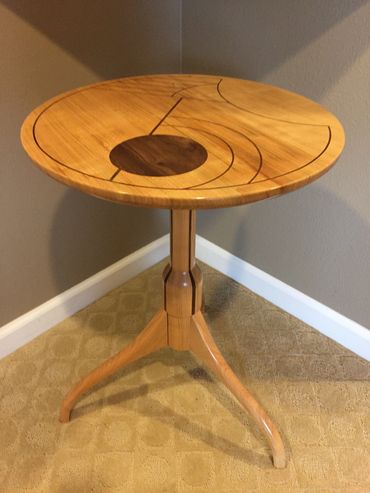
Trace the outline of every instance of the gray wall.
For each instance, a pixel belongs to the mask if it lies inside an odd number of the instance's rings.
[[[266,81],[303,94],[326,105],[343,122],[347,136],[347,145],[344,153],[336,165],[327,175],[308,187],[278,198],[243,207],[198,213],[199,233],[229,251],[294,287],[362,324],[370,328],[370,39],[370,1],[320,0],[183,0],[183,72],[190,72],[222,74]]]
[[[1,162],[0,171],[0,232],[0,326],[29,310],[167,232],[167,218],[149,209],[122,207],[81,194],[53,181],[33,166],[21,147],[19,140],[19,129],[27,113],[46,99],[62,91],[99,80],[133,74],[160,72],[178,72],[180,68],[181,25],[181,2],[172,0],[88,0],[40,0],[36,1],[2,0],[0,4],[0,129]]]

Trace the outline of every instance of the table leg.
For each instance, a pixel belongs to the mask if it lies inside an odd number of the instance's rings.
[[[278,468],[282,468],[286,467],[286,456],[283,442],[279,433],[276,427],[263,408],[250,392],[243,385],[224,359],[215,342],[203,317],[200,311],[192,317],[194,321],[190,338],[190,349],[193,354],[221,380],[246,410],[250,413],[260,430],[266,437],[272,451],[274,467]]]
[[[125,366],[163,347],[167,346],[167,318],[164,310],[160,310],[147,325],[131,343],[85,376],[70,390],[64,399],[61,406],[59,420],[62,422],[69,422],[71,411],[79,397],[96,384],[119,370]]]
[[[251,415],[259,428],[265,436],[271,448],[275,467],[282,468],[286,466],[286,458],[284,446],[279,432],[262,407],[249,391],[244,387],[222,356],[213,339],[201,312],[202,300],[202,274],[195,261],[195,211],[185,210],[172,210],[171,215],[171,262],[166,267],[163,273],[164,289],[164,306],[133,342],[87,375],[68,393],[61,406],[60,421],[65,422],[69,421],[71,411],[78,398],[94,385],[123,367],[156,350],[167,346],[177,350],[189,350],[217,376]]]

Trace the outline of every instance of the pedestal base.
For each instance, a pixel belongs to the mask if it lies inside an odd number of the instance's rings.
[[[189,350],[222,381],[254,419],[259,428],[263,432],[271,447],[274,466],[283,469],[286,465],[286,454],[280,434],[260,404],[242,384],[224,359],[216,345],[201,312],[202,296],[202,278],[201,273],[195,262],[194,250],[195,246],[195,211],[177,210],[171,212],[171,262],[165,269],[163,274],[164,284],[164,308],[159,311],[139,335],[127,346],[84,377],[65,397],[60,410],[60,422],[68,422],[72,408],[80,396],[97,383],[129,364],[163,347],[170,347],[177,350]]]

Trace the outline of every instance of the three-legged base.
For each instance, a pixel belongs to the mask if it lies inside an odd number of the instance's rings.
[[[171,211],[171,262],[165,269],[163,274],[164,286],[164,308],[159,311],[139,335],[127,346],[84,377],[65,397],[60,410],[60,422],[68,422],[72,408],[80,396],[97,383],[129,364],[163,347],[170,347],[177,350],[189,350],[222,381],[254,419],[259,428],[265,435],[271,448],[274,466],[283,469],[286,465],[286,454],[280,434],[260,404],[242,384],[225,360],[216,345],[201,312],[202,296],[202,278],[201,273],[195,262],[194,250],[195,244],[195,212],[186,210]]]

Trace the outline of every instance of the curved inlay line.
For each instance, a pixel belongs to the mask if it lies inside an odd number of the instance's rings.
[[[258,175],[262,169],[263,163],[263,158],[262,153],[257,145],[251,140],[251,141],[254,145],[259,155],[260,160],[259,163],[258,169],[257,169],[255,174],[248,182],[248,184],[252,183],[253,181]]]
[[[80,171],[70,166],[65,163],[60,161],[47,152],[41,145],[38,140],[36,136],[36,126],[39,120],[43,114],[53,106],[63,100],[66,99],[72,95],[78,94],[91,89],[95,88],[98,84],[94,84],[93,86],[83,87],[72,92],[63,95],[52,102],[43,109],[35,119],[32,128],[32,132],[33,138],[38,148],[47,156],[52,160],[58,164],[78,173],[89,177],[98,179],[100,180],[109,181],[115,177],[111,177],[110,179],[104,179],[95,175]],[[105,84],[104,82],[100,85],[106,85],[110,82],[108,80]]]
[[[208,190],[226,188],[230,188],[236,186],[244,186],[249,184],[253,184],[260,183],[266,181],[275,179],[295,172],[302,169],[307,166],[313,163],[317,159],[326,151],[330,144],[332,135],[330,126],[325,126],[328,130],[328,140],[326,144],[319,154],[312,159],[308,162],[302,165],[287,172],[260,180],[254,181],[256,177],[262,169],[263,161],[263,157],[261,152],[256,144],[249,137],[242,133],[232,128],[222,124],[200,119],[192,118],[188,118],[192,120],[203,121],[201,122],[210,123],[216,125],[226,128],[231,131],[239,134],[249,140],[254,146],[259,154],[260,158],[260,162],[259,167],[254,177],[249,181],[238,184],[226,185],[215,187],[208,187],[203,189]],[[189,119],[186,117],[178,117],[178,119]]]
[[[199,121],[213,125],[219,126],[225,128],[234,133],[238,134],[242,137],[249,141],[252,144],[256,150],[259,156],[259,164],[255,174],[249,181],[244,184],[248,184],[251,183],[260,172],[262,170],[263,162],[263,157],[261,152],[259,148],[255,142],[249,137],[243,133],[233,128],[226,125],[201,119],[184,117],[176,117],[179,119],[187,119]],[[230,186],[225,186],[226,189]],[[216,187],[219,188],[221,187]]]
[[[110,179],[106,179],[78,170],[67,164],[61,161],[60,161],[47,152],[40,144],[37,139],[35,132],[35,125],[39,117],[38,116],[33,127],[32,128],[32,132],[34,140],[38,148],[47,156],[52,160],[58,164],[66,168],[76,172],[82,175],[103,180],[106,181],[110,181]]]
[[[150,189],[171,190],[179,189],[179,187],[157,187],[133,184],[121,181],[112,181],[122,170],[118,170],[108,179],[104,178],[81,171],[66,164],[58,160],[43,149],[36,138],[35,131],[36,122],[41,115],[41,112],[33,125],[33,135],[35,142],[42,152],[43,152],[51,159],[60,165],[61,165],[82,175],[101,180],[102,181],[125,185],[133,187]],[[200,119],[191,118],[191,120],[195,120],[223,127],[231,131],[240,135],[249,141],[256,149],[260,157],[260,162],[255,176],[258,174],[262,167],[263,161],[262,155],[258,147],[249,137],[242,133],[225,125]],[[206,131],[203,132],[219,139],[226,144],[232,153],[232,165],[234,162],[234,153],[230,145],[223,139],[216,135]],[[162,123],[167,116],[180,102],[182,98],[180,98],[177,102],[161,120],[159,124],[153,129],[151,133]],[[202,184],[193,185],[190,187],[185,187],[180,189],[192,189],[200,187],[212,181],[213,179]],[[201,129],[192,128],[194,131],[202,131]],[[229,188],[229,186],[223,186],[221,187],[214,187],[217,188]],[[176,129],[176,126],[166,124],[166,126],[172,126]],[[183,119],[188,119],[185,117],[177,117]],[[212,189],[211,187],[206,187],[207,190]],[[230,165],[226,172],[232,167]],[[189,127],[183,126],[183,128],[191,128]],[[219,175],[224,175],[225,171]],[[244,185],[248,184],[250,182],[246,182]],[[218,177],[213,178],[217,179]]]
[[[217,91],[220,97],[228,104],[238,109],[254,115],[272,120],[290,124],[304,125],[313,126],[328,126],[324,124],[310,123],[300,122],[285,120],[269,116],[252,111],[242,107],[232,102],[225,97],[221,92],[220,86],[223,80],[222,78],[218,83],[217,86]]]
[[[130,187],[139,188],[159,190],[186,190],[192,187],[185,187],[181,188],[177,187],[163,187],[143,185],[139,185],[126,182],[122,181],[113,182],[114,177],[118,175],[122,170],[117,170],[109,179],[90,174],[74,168],[50,155],[49,153],[44,150],[38,142],[35,133],[35,124],[32,129],[33,131],[33,137],[36,144],[44,154],[48,156],[52,160],[58,164],[79,174],[83,176],[87,176],[98,180],[104,182],[110,182],[115,184],[119,184],[126,185]],[[207,133],[220,140],[226,144],[230,150],[232,155],[231,165],[229,165],[228,170],[233,163],[234,159],[234,154],[231,148],[228,143],[218,136],[209,132],[204,131],[204,133]],[[200,131],[198,128],[193,130]],[[166,124],[166,126],[172,126],[170,125]],[[200,185],[194,185],[197,186],[202,186]],[[223,174],[221,172],[220,176]]]
[[[220,87],[223,79],[220,79],[216,87],[218,93],[222,100],[218,102],[222,104],[228,104],[241,110],[261,117],[286,123],[313,126],[325,126],[328,130],[328,140],[325,146],[320,153],[308,162],[301,166],[281,174],[259,180],[255,180],[263,168],[263,157],[261,152],[257,145],[247,136],[237,130],[222,124],[200,119],[184,117],[177,117],[184,120],[199,121],[223,127],[244,137],[254,146],[260,157],[260,163],[255,175],[247,182],[236,184],[211,187],[204,187],[203,190],[208,190],[237,187],[261,183],[291,174],[311,164],[321,156],[326,151],[330,144],[332,135],[331,131],[331,127],[327,125],[288,121],[260,114],[238,106],[227,99],[222,93]],[[59,165],[77,173],[103,182],[111,182],[115,184],[121,184],[129,187],[136,188],[164,190],[179,190],[179,187],[162,187],[146,185],[140,185],[129,183],[122,181],[112,181],[119,172],[112,175],[111,178],[104,178],[77,169],[59,160],[46,151],[39,142],[36,135],[36,130],[37,124],[44,113],[54,105],[71,96],[92,89],[101,88],[113,81],[108,81],[105,83],[95,84],[63,95],[52,102],[43,109],[35,119],[32,128],[32,133],[35,144],[47,157]],[[217,177],[202,184],[194,185],[182,189],[191,189],[195,190],[215,180],[229,171],[233,164],[230,164],[228,168]],[[160,121],[151,133],[153,133],[165,120],[170,112],[181,102],[181,97],[170,110]],[[230,145],[223,139],[216,135],[209,132],[209,134],[223,141],[228,147],[232,153],[232,163],[234,163],[234,152]],[[200,132],[207,133],[205,130],[193,129]],[[141,91],[142,94],[148,94],[148,91]],[[201,86],[212,85],[210,82]],[[209,101],[205,99],[198,99],[201,101]],[[180,90],[183,91],[190,88],[190,87]],[[190,96],[189,99],[197,99]],[[115,81],[120,81],[120,78]]]
[[[302,169],[307,166],[311,164],[316,160],[326,151],[330,144],[332,136],[332,134],[330,126],[327,126],[328,132],[328,140],[325,146],[319,154],[314,158],[310,161],[299,167],[295,168],[295,169],[275,176],[271,178],[267,178],[251,182],[251,184],[254,183],[261,183],[265,181],[272,180],[276,179]]]
[[[198,87],[213,86],[217,91],[217,86],[215,82],[213,83],[209,83],[197,84],[179,89],[173,93],[172,92],[171,97],[175,96],[184,91],[193,89]],[[196,97],[195,99],[197,99]]]
[[[232,167],[234,163],[235,155],[233,150],[229,143],[222,138],[217,135],[207,131],[201,129],[197,129],[192,127],[180,126],[176,126],[167,124],[165,125],[177,129],[183,128],[187,129],[194,130],[198,132],[207,134],[212,136],[221,141],[227,146],[229,150],[231,155],[231,159],[229,164],[226,169],[215,177],[202,183],[182,188],[184,190],[196,189],[215,180],[219,178],[229,171]],[[184,135],[187,133],[179,131]]]
[[[226,169],[221,173],[214,178],[199,184],[188,187],[186,188],[190,190],[193,189],[197,189],[204,186],[204,185],[212,182],[226,174],[229,170],[233,167],[235,159],[235,155],[233,149],[229,143],[220,137],[210,133],[209,132],[200,130],[200,132],[206,133],[220,139],[228,148],[231,154],[231,159],[230,163]]]
[[[319,154],[314,158],[305,164],[291,170],[287,172],[260,180],[257,181],[240,183],[239,184],[235,183],[231,185],[226,185],[215,187],[205,188],[205,190],[211,190],[225,188],[239,187],[261,183],[267,181],[273,181],[278,178],[291,174],[304,168],[310,165],[322,155],[328,148],[331,141],[331,130],[328,125],[329,135],[328,141],[325,146]]]
[[[260,163],[259,168],[255,176],[247,182],[237,184],[217,186],[215,187],[205,187],[204,190],[211,190],[244,186],[260,183],[282,177],[302,169],[311,164],[325,152],[329,146],[331,141],[331,130],[330,126],[327,126],[329,134],[328,140],[325,146],[319,154],[311,160],[303,165],[287,172],[260,180],[254,181],[255,178],[259,173],[262,168],[263,157],[259,149],[252,140],[250,140],[246,135],[241,134],[251,142],[255,147],[260,156]],[[138,185],[122,181],[116,182],[111,181],[117,173],[117,172],[109,179],[104,178],[81,171],[70,166],[65,163],[60,161],[45,151],[39,143],[35,134],[35,126],[40,114],[35,121],[35,123],[32,129],[34,141],[41,151],[56,163],[81,175],[93,178],[103,182],[110,182],[124,185],[135,188],[153,189],[162,190],[179,190],[179,187],[159,187],[144,185]],[[190,189],[195,189],[208,183],[206,181],[204,184],[194,185],[191,187],[184,187],[183,190]],[[213,124],[223,126],[234,132],[241,133],[224,125],[212,122]],[[212,135],[223,140],[219,137],[210,133]],[[205,120],[199,120],[201,121],[208,122]],[[230,150],[232,151],[232,149],[229,145]],[[228,145],[226,141],[223,142]],[[224,174],[223,172],[220,176]]]

